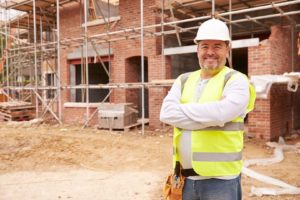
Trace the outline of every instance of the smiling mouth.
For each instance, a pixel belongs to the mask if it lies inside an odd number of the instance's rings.
[[[210,62],[217,61],[217,59],[210,58],[208,58],[206,59],[204,60]]]

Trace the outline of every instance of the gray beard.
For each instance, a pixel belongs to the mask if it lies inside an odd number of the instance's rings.
[[[212,68],[211,67],[207,67],[203,66],[200,64],[200,68],[207,71],[214,70],[218,69],[220,67],[222,66],[216,66]]]

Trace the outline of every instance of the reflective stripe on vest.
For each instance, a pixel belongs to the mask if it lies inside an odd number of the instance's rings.
[[[226,124],[222,127],[218,126],[208,127],[200,130],[204,130],[221,131],[243,131],[244,129],[244,123],[242,122],[227,122],[229,123],[224,123]]]
[[[234,161],[238,161],[242,159],[242,152],[232,153],[221,153],[199,152],[193,152],[192,157],[194,161],[211,161],[216,162],[214,161],[223,162]]]
[[[185,83],[189,77],[189,75],[193,72],[189,72],[182,74],[180,79],[181,83],[181,94],[184,88]],[[234,70],[232,71],[231,71],[225,75],[224,82],[224,87],[228,81],[231,77],[233,75],[238,73],[238,72]]]

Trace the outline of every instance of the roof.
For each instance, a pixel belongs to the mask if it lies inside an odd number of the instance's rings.
[[[9,0],[3,3],[0,3],[0,8],[7,9],[13,9],[15,10],[24,12],[24,14],[10,21],[10,26],[14,28],[18,27],[19,28],[32,29],[33,27],[33,1],[31,0]],[[35,1],[36,9],[36,24],[38,28],[41,23],[45,31],[54,25],[56,20],[56,0],[37,0]],[[59,0],[59,5],[62,6],[68,3],[73,2],[79,2],[79,0]]]

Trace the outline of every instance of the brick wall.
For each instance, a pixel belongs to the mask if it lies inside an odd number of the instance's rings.
[[[162,102],[167,93],[168,89],[169,88],[156,88],[154,87],[149,89],[149,124],[150,128],[154,129],[155,128],[160,128],[162,124],[159,120],[159,115],[161,107]],[[149,68],[149,74],[151,74],[151,76],[152,80],[163,79],[169,79],[171,76],[171,59],[168,55],[165,59],[165,69],[163,69],[161,61],[161,55],[157,55],[159,56],[155,56],[149,63],[149,66],[154,66],[151,68]]]
[[[279,105],[290,105],[290,100],[294,105],[294,126],[300,128],[300,101],[299,92],[287,98],[284,98],[273,91],[278,87],[284,94],[282,86],[277,86],[273,86],[268,100],[260,99],[257,100],[255,111],[250,114],[248,119],[249,127],[249,131],[253,133],[258,137],[269,139],[276,137],[291,127],[286,123],[289,120],[288,109],[284,109]],[[275,26],[271,28],[271,34],[269,39],[262,41],[259,47],[250,47],[248,50],[248,67],[249,75],[274,74],[281,74],[287,71],[291,71],[290,36],[289,29]],[[117,41],[110,43],[114,53],[111,65],[111,73],[110,82],[118,83],[129,82],[135,82],[137,79],[137,72],[134,67],[139,67],[138,64],[130,63],[126,63],[126,59],[137,56],[141,57],[141,51],[140,38],[136,38]],[[144,55],[148,63],[148,81],[167,78],[171,78],[171,61],[170,57],[166,57],[165,62],[166,68],[164,69],[162,65],[161,46],[161,38],[152,36],[148,31],[155,31],[148,29],[144,32],[149,36],[144,38]],[[60,26],[62,39],[80,37],[84,32],[81,26],[84,17],[80,15],[80,9],[84,9],[79,3],[75,3],[66,4],[60,11]],[[119,13],[122,19],[115,23],[111,30],[114,31],[140,26],[140,0],[120,0]],[[162,101],[167,92],[167,88],[149,88],[149,113],[150,127],[155,128],[160,127],[159,114]],[[130,102],[137,103],[137,90],[114,89],[110,99],[111,102]],[[156,14],[152,8],[156,5],[161,5],[161,1],[157,0],[144,1],[144,24],[149,25],[154,24],[160,21],[160,15]],[[70,80],[69,67],[67,59],[67,54],[73,51],[77,47],[66,46],[61,51],[61,80],[63,85],[70,85]],[[83,122],[86,110],[81,108],[68,108],[63,110],[64,122],[77,121]],[[88,27],[88,35],[106,32],[106,25],[97,25],[99,26]],[[67,103],[70,99],[70,92],[65,90],[62,94],[62,101]],[[300,57],[295,58],[295,69],[300,69]],[[284,116],[282,120],[272,117],[273,115],[278,116]],[[75,120],[73,112],[78,113],[79,118]],[[278,101],[282,104],[271,104]]]
[[[278,84],[273,84],[270,93],[271,100],[270,106],[271,104],[270,111],[271,113],[270,118],[271,131],[270,138],[268,139],[278,141],[278,137],[286,135],[291,133],[292,127],[292,93],[287,90],[287,85],[285,84],[280,84],[276,83]]]
[[[261,138],[271,140],[276,140],[279,136],[290,133],[292,126],[292,120],[291,115],[293,106],[293,102],[298,105],[294,100],[300,97],[286,90],[287,85],[273,84],[267,99],[257,99],[254,111],[249,114],[248,121],[249,133]],[[289,72],[292,70],[291,63],[291,44],[290,29],[277,26],[273,26],[271,29],[271,36],[266,40],[262,41],[258,47],[248,47],[248,68],[249,76],[253,75],[274,74],[281,75],[285,72]]]
[[[291,50],[290,29],[278,27],[279,26],[272,26],[271,29],[271,33],[270,38],[263,41],[261,41],[259,46],[255,47],[248,47],[248,71],[249,75],[277,74],[283,74],[284,72],[291,71],[291,54],[289,53]]]
[[[256,137],[260,138],[264,138],[266,139],[270,137],[270,119],[271,115],[270,110],[270,101],[267,99],[257,99],[256,102],[254,110],[248,115],[248,129],[249,135],[253,135]]]
[[[141,51],[140,38],[133,40],[131,39],[114,42],[114,48],[119,50],[115,52],[113,79],[117,82],[128,82],[137,80],[135,68],[135,67],[139,67],[138,64],[131,63],[131,64],[126,63],[126,59],[137,56],[141,56]],[[161,39],[157,37],[144,37],[144,55],[147,59],[148,65],[148,81],[163,79],[166,77],[170,77],[170,59],[165,57],[166,69],[163,69],[162,64],[162,56],[160,55],[161,51]],[[140,26],[140,1],[134,1],[126,0],[124,1],[120,1],[119,11],[121,16],[121,22],[118,24],[119,28]],[[157,88],[149,88],[149,94],[148,98],[149,106],[149,126],[152,128],[156,128],[160,127],[159,114],[161,103],[166,93],[165,89]],[[159,18],[152,8],[157,3],[154,1],[144,1],[144,25],[150,25],[155,24],[159,19]],[[137,102],[137,89],[134,90],[127,90],[119,94],[114,93],[114,100],[118,102],[125,101],[123,100]],[[148,29],[144,32],[149,35],[149,31],[155,31],[155,29]],[[139,20],[132,20],[135,18]]]
[[[248,50],[248,72],[249,76],[254,75],[260,75],[267,74],[271,74],[271,67],[272,69],[271,62],[271,53],[270,42],[267,40],[265,40],[261,42],[259,46],[255,47],[249,47]]]
[[[126,63],[130,57],[141,57],[141,48],[140,37],[132,39],[128,37],[127,39],[115,41],[110,44],[113,51],[113,58],[111,61],[111,65],[110,74],[111,72],[110,82],[116,83],[133,82],[137,82],[138,77],[136,68],[141,64],[137,63]],[[161,38],[151,36],[151,31],[155,31],[154,27],[153,30],[147,29],[144,33],[148,36],[144,38],[144,55],[148,63],[148,81],[159,79],[170,78],[170,58],[166,57],[165,61],[166,65],[166,69],[163,69],[162,65],[161,46]],[[64,6],[60,11],[60,21],[61,37],[62,39],[71,38],[81,37],[85,30],[81,27],[83,20],[83,16],[80,17],[80,10],[84,7],[78,3],[72,3]],[[121,20],[115,23],[111,30],[112,31],[122,30],[128,28],[140,27],[140,0],[123,0],[119,2],[119,13]],[[156,88],[149,88],[149,114],[150,126],[154,128],[160,127],[159,116],[160,107],[163,99],[166,93],[166,89]],[[110,102],[132,102],[136,104],[138,100],[138,89],[127,90],[123,89],[114,89],[110,97]],[[149,0],[144,2],[144,25],[151,25],[160,20],[160,16],[154,11],[154,6],[162,3],[158,0]],[[67,54],[73,51],[76,47],[69,46],[61,50],[61,75],[63,85],[70,85],[70,73],[69,64],[67,60]],[[74,112],[83,117],[86,113],[80,108],[68,108],[64,108],[63,113],[65,122],[69,122]],[[91,35],[106,32],[106,25],[97,25],[99,26],[88,27],[88,34]],[[62,95],[63,103],[70,101],[70,95],[69,91],[64,91]],[[132,35],[129,33],[120,34],[120,37]],[[78,117],[78,121],[83,122]],[[139,33],[138,29],[135,33]],[[80,110],[76,113],[76,109]]]

